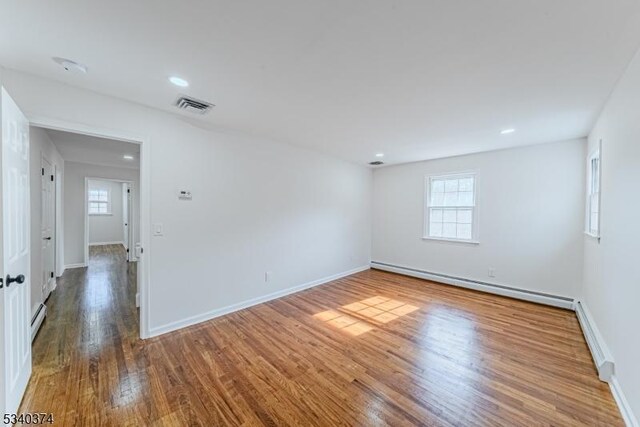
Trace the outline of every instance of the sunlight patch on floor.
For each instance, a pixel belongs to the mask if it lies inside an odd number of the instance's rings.
[[[396,300],[380,296],[376,296],[345,305],[335,310],[329,310],[318,313],[313,316],[317,319],[323,321],[337,328],[347,332],[355,336],[360,335],[373,329],[376,325],[385,324],[419,309],[419,307]]]

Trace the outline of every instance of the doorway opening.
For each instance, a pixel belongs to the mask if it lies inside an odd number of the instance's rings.
[[[97,301],[96,309],[103,310],[100,301],[118,301],[110,311],[120,309],[127,313],[128,325],[134,334],[142,338],[147,338],[146,280],[148,264],[142,255],[147,234],[143,231],[148,223],[148,145],[145,138],[132,137],[108,130],[94,129],[81,125],[45,119],[30,122],[32,127],[41,129],[47,133],[64,161],[64,169],[54,171],[57,194],[61,194],[62,206],[55,206],[54,213],[62,219],[53,227],[60,236],[60,249],[55,251],[54,266],[55,276],[63,275],[57,281],[58,289],[68,283],[68,277],[78,278],[84,274],[87,279],[83,301]]]
[[[125,258],[127,262],[137,262],[136,246],[139,246],[137,209],[138,204],[136,187],[133,181],[111,178],[95,178],[85,177],[85,184],[85,263],[89,265],[91,248],[99,246],[121,246],[126,254]]]

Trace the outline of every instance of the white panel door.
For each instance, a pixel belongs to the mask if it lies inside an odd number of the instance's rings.
[[[3,310],[1,316],[4,329],[3,363],[4,377],[2,410],[6,413],[16,413],[31,374],[30,292],[30,232],[29,179],[29,122],[2,87],[2,156],[3,258],[4,276],[1,300]]]
[[[123,240],[125,248],[128,249],[127,260],[130,260],[129,255],[132,251],[130,247],[129,236],[129,231],[130,225],[129,220],[129,208],[130,198],[129,183],[122,183],[122,197],[123,201],[122,205],[123,211]]]
[[[49,161],[44,157],[42,158],[41,195],[41,239],[42,265],[41,278],[43,301],[48,295],[54,287],[55,278],[54,269],[54,262],[55,258],[54,247],[54,228],[55,208],[54,204],[55,200],[54,173],[53,167]]]

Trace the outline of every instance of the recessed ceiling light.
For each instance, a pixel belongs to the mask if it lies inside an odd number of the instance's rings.
[[[504,135],[506,134],[510,134],[515,132],[515,129],[511,128],[507,129],[505,129],[500,132],[500,133]]]
[[[189,85],[188,81],[185,80],[179,77],[173,76],[171,77],[169,77],[169,81],[173,84],[180,87],[188,87]]]
[[[134,158],[134,156],[130,155],[123,155],[123,158],[126,160],[133,160]]]
[[[375,156],[379,158],[384,157],[384,153],[377,153]]]

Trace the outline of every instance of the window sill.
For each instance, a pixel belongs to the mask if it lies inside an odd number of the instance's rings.
[[[479,245],[481,241],[475,240],[463,240],[457,239],[443,238],[435,237],[423,236],[422,239],[424,240],[428,240],[440,242],[453,243],[464,244],[475,245]]]
[[[591,233],[587,231],[584,232],[585,236],[586,236],[596,240],[599,242],[600,242],[600,240],[601,236],[596,234]]]

